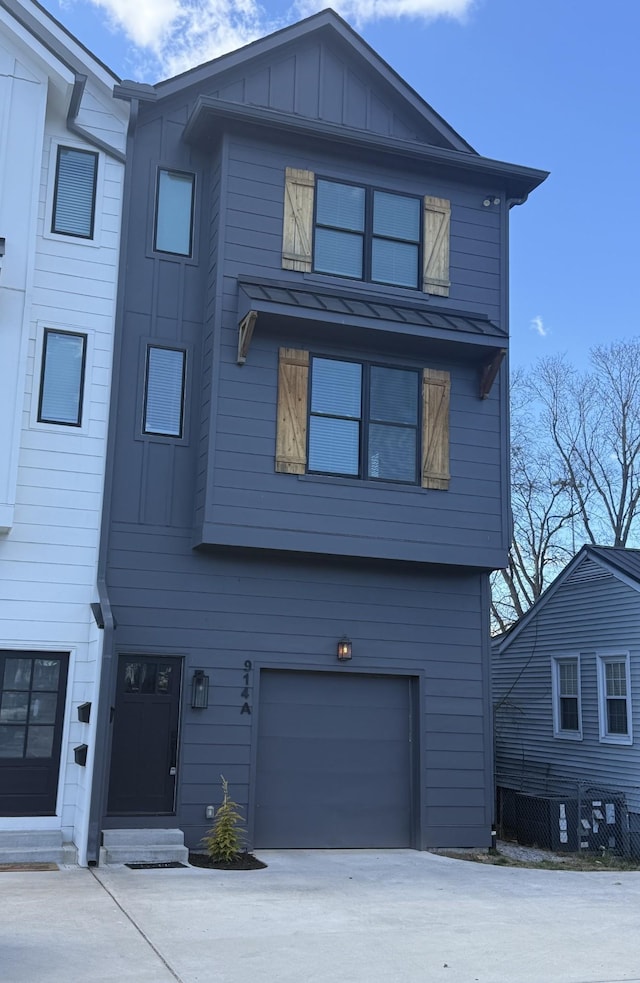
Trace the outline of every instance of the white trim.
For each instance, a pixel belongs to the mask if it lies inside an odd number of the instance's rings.
[[[102,215],[104,195],[104,173],[105,167],[104,154],[94,146],[88,143],[81,143],[76,139],[66,139],[65,137],[53,136],[49,141],[47,172],[47,187],[44,220],[42,234],[43,238],[66,243],[74,243],[84,247],[99,248],[102,244]],[[55,182],[59,147],[93,153],[97,154],[97,170],[94,206],[94,225],[92,238],[52,232],[52,224]]]
[[[561,655],[552,656],[551,660],[552,680],[552,691],[553,725],[554,738],[573,741],[583,741],[581,690],[581,662],[579,653],[565,653]],[[577,670],[577,689],[578,729],[574,731],[565,730],[561,728],[559,665],[569,663],[575,663]]]
[[[36,328],[33,383],[32,387],[29,424],[29,428],[51,433],[88,435],[90,427],[91,386],[93,377],[93,356],[95,331],[83,325],[64,324],[48,321],[37,321]],[[81,426],[45,422],[38,420],[38,410],[42,377],[42,364],[44,352],[44,329],[82,335],[86,337],[84,380],[81,411]]]
[[[612,650],[596,651],[598,695],[599,739],[601,743],[620,745],[633,745],[632,709],[630,667],[630,655],[628,651]],[[607,719],[607,702],[605,666],[614,662],[623,662],[625,666],[626,694],[627,734],[608,734]]]

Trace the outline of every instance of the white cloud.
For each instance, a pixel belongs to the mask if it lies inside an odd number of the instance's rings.
[[[368,22],[386,19],[398,19],[403,18],[427,20],[443,17],[463,19],[475,2],[475,0],[333,0],[330,5],[342,16],[358,28]],[[304,17],[321,9],[327,4],[318,3],[313,0],[297,0],[296,7]]]
[[[87,0],[104,11],[113,29],[122,31],[139,51],[139,61],[150,54],[157,63],[157,70],[162,77],[170,77],[243,45],[275,29],[278,25],[270,24],[263,8],[254,0]],[[144,74],[149,74],[149,61],[147,56]]]
[[[273,18],[257,0],[84,0],[104,11],[111,27],[124,33],[137,50],[133,59],[144,76],[170,77],[243,45],[303,16],[307,16],[325,8],[329,0],[292,0],[293,6],[285,20]],[[358,28],[371,21],[403,18],[428,20],[439,17],[463,18],[477,0],[330,0],[334,9]]]
[[[534,331],[541,337],[545,337],[548,335],[548,331],[545,326],[542,317],[538,315],[531,319],[530,324],[530,328]]]

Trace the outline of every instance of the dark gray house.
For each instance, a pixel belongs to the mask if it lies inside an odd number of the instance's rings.
[[[513,832],[525,840],[535,819],[537,841],[543,843],[542,817],[546,815],[548,844],[555,834],[554,803],[563,801],[567,823],[558,842],[566,848],[608,847],[640,851],[640,735],[633,729],[640,719],[640,550],[585,545],[525,616],[495,644],[493,658],[493,689],[495,705],[496,769],[499,798]],[[568,803],[573,803],[577,825],[571,826]],[[581,811],[576,811],[578,800],[583,799]]]
[[[546,173],[481,157],[334,13],[329,10],[155,87],[124,83],[115,93],[132,104],[100,590],[105,647],[90,851],[119,842],[162,841],[165,830],[180,830],[194,847],[209,824],[206,809],[219,803],[221,773],[245,809],[252,847],[465,847],[490,843],[493,773],[489,681],[488,572],[506,562],[509,539],[506,350],[508,209],[523,202]]]

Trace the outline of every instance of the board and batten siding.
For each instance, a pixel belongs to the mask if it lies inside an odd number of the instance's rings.
[[[587,579],[572,578],[560,586],[502,654],[494,654],[492,672],[496,738],[496,770],[498,783],[534,794],[550,794],[574,787],[577,781],[625,792],[630,809],[640,812],[640,607],[637,591],[591,561],[595,575]],[[601,743],[599,739],[598,697],[596,652],[630,653],[632,711],[635,742],[630,746]],[[552,694],[552,658],[578,654],[580,658],[582,713],[582,741],[554,737]]]
[[[0,232],[8,239],[0,286],[5,288],[0,316],[0,375],[9,368],[15,393],[0,386],[0,403],[13,398],[19,415],[12,439],[4,444],[0,472],[15,453],[11,530],[0,538],[0,649],[69,652],[69,667],[56,816],[0,818],[0,829],[61,830],[64,839],[78,845],[80,862],[85,863],[89,799],[94,748],[95,712],[89,725],[78,722],[76,708],[81,702],[96,702],[103,637],[91,614],[90,603],[96,600],[97,561],[101,518],[119,250],[123,165],[99,151],[94,240],[89,241],[50,233],[53,183],[58,145],[96,151],[91,144],[66,128],[54,53],[48,52],[53,67],[48,77],[35,41],[28,82],[13,79],[11,114],[4,117],[0,157]],[[87,350],[81,427],[37,423],[43,337],[46,327],[87,334]],[[124,150],[128,107],[111,99],[112,78],[100,67],[87,65],[87,82],[77,122],[117,150]],[[53,22],[39,12],[58,44],[69,44],[74,58],[87,55]],[[90,746],[86,769],[74,764],[73,747],[84,742]],[[15,319],[4,304],[5,295],[15,298],[13,284],[19,285],[21,309]],[[7,357],[7,331],[16,331],[20,342]],[[10,34],[0,31],[0,47],[11,43]],[[19,221],[14,209],[22,209]]]
[[[277,554],[191,551],[189,531],[134,527],[118,523],[112,529],[109,556],[109,591],[116,622],[118,651],[184,655],[187,687],[195,668],[204,668],[211,677],[209,709],[202,713],[184,705],[176,824],[185,831],[186,841],[194,847],[205,830],[203,804],[212,800],[222,772],[230,783],[234,796],[251,815],[256,724],[260,667],[374,673],[395,672],[414,676],[420,680],[420,798],[423,826],[421,847],[484,843],[491,822],[492,792],[490,723],[484,708],[483,638],[486,618],[481,597],[482,575],[416,572],[405,565],[322,558],[298,559]],[[338,667],[335,642],[346,632],[353,642],[353,659],[348,666]],[[248,658],[253,663],[249,713],[241,713],[244,664]]]

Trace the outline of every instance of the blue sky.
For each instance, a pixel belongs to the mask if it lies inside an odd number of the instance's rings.
[[[566,352],[577,365],[585,366],[590,346],[640,334],[635,294],[640,285],[640,82],[637,69],[640,5],[631,0],[479,0],[341,0],[332,6],[482,155],[551,171],[546,183],[511,213],[511,306],[512,364],[528,366],[540,356]],[[120,76],[154,82],[323,8],[311,0],[295,0],[296,6],[276,0],[259,5],[255,0],[42,0],[49,11]]]

